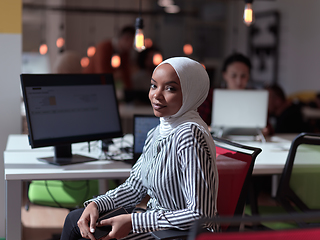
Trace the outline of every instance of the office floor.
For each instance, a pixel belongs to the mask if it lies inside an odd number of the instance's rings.
[[[24,192],[23,194],[24,198],[22,202],[21,210],[22,218],[23,240],[58,240],[58,237],[62,230],[64,220],[69,211],[66,209],[53,208],[51,207],[38,206],[30,203],[28,212],[25,208],[27,202],[27,198],[26,187],[24,187]],[[276,205],[276,202],[271,197],[268,191],[260,191],[258,199],[258,204],[265,205]]]
[[[62,230],[64,220],[69,211],[67,209],[63,209],[57,208],[40,206],[29,203],[29,208],[28,212],[25,207],[28,202],[27,198],[26,187],[24,187],[23,198],[21,209],[22,221],[22,236],[23,236],[22,240],[57,240],[60,238],[55,238],[55,236],[59,236]]]

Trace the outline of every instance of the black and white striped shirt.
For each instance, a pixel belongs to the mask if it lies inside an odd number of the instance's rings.
[[[143,152],[141,156],[133,167],[129,178],[121,185],[115,189],[109,191],[105,194],[93,199],[96,203],[100,212],[116,208],[121,206],[130,207],[137,205],[147,193],[150,197],[148,204],[148,210],[144,213],[132,213],[132,225],[134,233],[141,233],[162,230],[167,228],[188,229],[197,218],[204,217],[213,217],[215,213],[216,199],[217,190],[215,186],[218,176],[215,176],[215,156],[211,156],[204,134],[195,124],[186,123],[181,125],[173,132],[165,138],[161,138],[159,131],[159,126],[148,133]]]

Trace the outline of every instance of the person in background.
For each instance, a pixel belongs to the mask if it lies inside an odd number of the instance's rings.
[[[224,82],[225,87],[228,89],[234,89],[232,90],[241,89],[246,89],[250,77],[251,65],[251,61],[247,57],[240,53],[234,53],[226,58],[223,64],[222,70],[222,74]],[[208,96],[204,103],[197,109],[200,115],[209,127],[211,125],[212,109],[213,91],[212,87],[209,92]]]
[[[135,72],[133,72],[132,77],[132,91],[127,91],[125,95],[127,101],[134,101],[140,103],[145,103],[149,104],[148,94],[150,87],[150,79],[154,70],[156,66],[153,61],[153,58],[156,53],[160,53],[160,51],[155,47],[149,47],[144,50],[137,55],[137,68]]]
[[[117,39],[107,40],[100,43],[96,46],[96,52],[94,56],[90,58],[90,62],[88,66],[83,69],[83,73],[113,73],[114,75],[115,81],[120,81],[124,89],[132,89],[131,72],[131,61],[130,54],[133,47],[134,38],[135,34],[135,28],[132,26],[125,26],[121,31]],[[114,54],[119,54],[121,59],[121,65],[117,68],[113,68],[111,65],[111,59]]]
[[[320,109],[320,92],[318,92],[313,100],[308,103],[307,106],[311,107],[312,108],[316,108]]]
[[[81,73],[82,69],[80,62],[81,60],[81,56],[77,52],[69,50],[68,50],[59,54],[55,62],[54,63],[52,71],[53,73],[62,74],[74,74]]]
[[[312,119],[308,119],[308,123],[312,132],[320,132],[320,118],[310,118]],[[313,100],[306,104],[306,106],[307,106],[314,109],[320,110],[320,92],[318,92]]]
[[[149,131],[144,147],[143,153],[136,163],[132,168],[129,178],[117,188],[84,203],[86,208],[72,211],[67,216],[60,240],[67,240],[78,239],[82,237],[93,239],[99,213],[117,208],[121,206],[127,208],[135,207],[145,196],[150,196],[146,211],[120,215],[102,221],[98,226],[105,225],[111,225],[113,230],[103,239],[154,239],[150,232],[172,228],[183,230],[189,229],[197,218],[214,217],[217,213],[218,174],[216,163],[215,145],[207,126],[196,111],[197,107],[205,100],[209,87],[209,76],[201,64],[186,57],[176,57],[167,59],[157,66],[152,75],[149,93],[149,97],[155,116],[160,117],[160,124]],[[217,230],[216,226],[210,225],[212,231]]]
[[[275,133],[299,133],[310,130],[308,124],[304,121],[303,116],[301,109],[301,104],[296,104],[288,100],[287,99],[285,93],[281,87],[277,84],[273,84],[266,88],[269,92],[268,115],[268,124],[267,128],[263,130],[264,135],[271,135]]]

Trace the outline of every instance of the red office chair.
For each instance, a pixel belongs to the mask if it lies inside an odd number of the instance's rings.
[[[227,140],[215,137],[213,137],[216,145],[216,158],[219,177],[219,185],[217,205],[219,216],[227,216],[242,215],[244,208],[247,196],[255,160],[258,154],[262,151],[261,149],[243,145]],[[171,229],[161,231],[153,232],[153,235],[158,239],[164,239],[187,238],[188,232]],[[222,231],[238,231],[240,226],[229,226],[229,224],[222,224],[221,227]]]
[[[313,228],[311,229],[296,229],[292,230],[272,231],[249,232],[233,233],[218,233],[216,234],[204,233],[198,236],[195,240],[211,240],[209,239],[216,240],[271,240],[269,239],[276,240],[290,239],[299,240],[318,240],[320,235],[320,228]]]
[[[192,228],[188,237],[188,240],[256,240],[270,240],[268,239],[277,240],[289,239],[300,240],[306,240],[304,239],[312,240],[319,239],[320,233],[320,228],[301,228],[297,229],[277,230],[273,231],[264,229],[265,230],[253,231],[231,232],[214,233],[206,232],[202,232],[201,226],[208,222],[214,222],[217,224],[225,223],[227,222],[232,225],[238,225],[241,223],[248,223],[255,224],[265,222],[291,222],[312,221],[320,219],[320,212],[314,211],[315,212],[301,213],[276,215],[262,216],[264,217],[256,216],[242,216],[230,218],[226,217],[217,217],[209,219],[201,219],[195,222]]]
[[[219,216],[227,216],[242,215],[247,197],[251,179],[254,163],[257,156],[262,150],[260,149],[232,142],[228,140],[213,137],[216,145],[216,158],[219,175],[219,181],[218,202],[217,204]],[[221,225],[222,231],[236,230],[233,226],[231,230],[228,225]]]

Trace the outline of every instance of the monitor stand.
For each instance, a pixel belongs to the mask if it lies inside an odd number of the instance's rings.
[[[231,135],[245,135],[254,137],[254,138],[259,140],[264,143],[266,142],[266,140],[260,128],[230,128],[228,129],[220,127],[216,132],[216,136],[222,138],[220,137]]]
[[[67,165],[80,163],[93,161],[97,161],[98,159],[76,154],[73,155],[72,152],[71,144],[66,144],[68,145],[60,145],[54,146],[54,155],[53,157],[39,158],[38,160],[46,162],[50,164],[62,166],[63,165]]]

